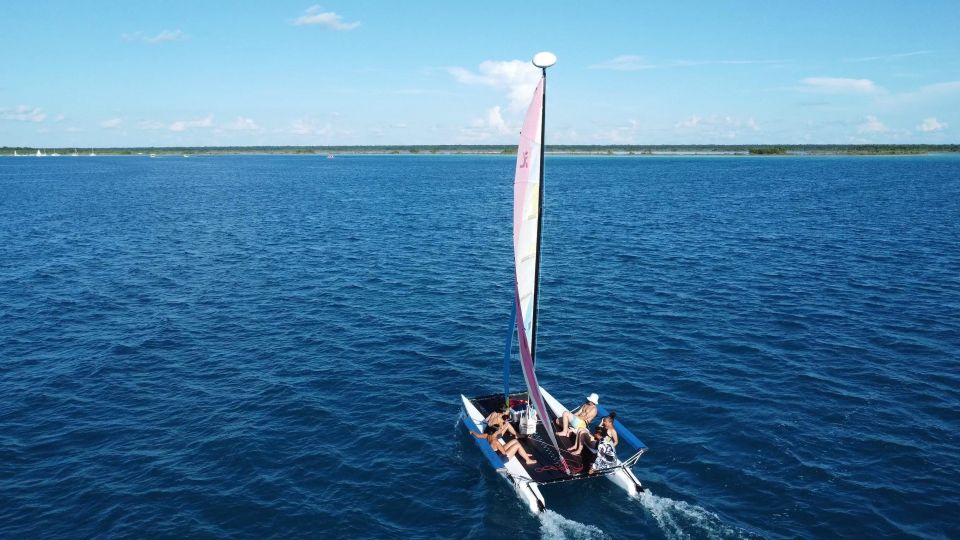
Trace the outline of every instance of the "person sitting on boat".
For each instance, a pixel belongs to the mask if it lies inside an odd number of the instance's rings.
[[[598,441],[602,438],[603,434],[601,432],[603,426],[598,426],[592,435],[588,431],[584,430],[577,431],[575,434],[574,444],[565,449],[573,455],[580,455],[585,446],[593,450],[595,450]]]
[[[590,468],[589,473],[593,474],[601,470],[616,466],[617,460],[616,447],[619,441],[617,432],[614,426],[614,421],[616,417],[616,411],[611,411],[609,415],[603,418],[598,429],[600,435],[596,449],[596,458]]]
[[[586,399],[583,405],[581,405],[575,414],[569,411],[565,411],[559,420],[561,427],[561,431],[556,434],[562,436],[569,436],[571,432],[586,431],[590,422],[594,419],[597,414],[598,395],[592,392]]]
[[[500,443],[497,428],[488,426],[483,434],[471,430],[470,433],[477,438],[485,438],[488,442],[494,451],[501,454],[508,460],[516,454],[520,455],[529,466],[538,462],[532,459],[529,453],[524,450],[517,439],[511,440],[504,444]]]
[[[487,416],[485,421],[487,426],[497,428],[499,437],[505,433],[511,433],[515,439],[519,437],[516,431],[509,421],[509,408],[505,405],[498,410],[493,411],[490,415]]]

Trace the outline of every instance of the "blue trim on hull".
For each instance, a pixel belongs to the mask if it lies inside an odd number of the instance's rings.
[[[470,434],[470,436],[477,444],[481,451],[490,462],[494,468],[498,470],[504,468],[506,463],[504,459],[492,449],[485,439],[479,439]],[[471,430],[482,433],[483,431],[480,427],[476,425],[467,413],[463,410],[463,426],[469,431]]]

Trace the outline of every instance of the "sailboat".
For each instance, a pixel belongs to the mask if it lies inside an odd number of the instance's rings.
[[[509,458],[494,450],[484,437],[475,439],[482,452],[495,469],[514,489],[520,499],[534,514],[545,511],[546,504],[539,486],[590,478],[605,477],[634,497],[644,488],[631,469],[648,448],[618,420],[612,421],[621,441],[611,454],[593,460],[589,447],[576,456],[566,449],[574,444],[574,439],[559,436],[557,421],[568,410],[538,383],[535,368],[536,359],[542,213],[544,193],[543,188],[546,69],[557,62],[553,53],[540,52],[532,60],[542,72],[522,127],[515,168],[513,230],[515,273],[512,312],[504,353],[504,392],[471,398],[461,395],[463,424],[470,432],[483,433],[486,428],[486,417],[506,406],[520,446],[537,463],[528,464],[516,454]],[[526,391],[510,393],[509,380],[514,334],[517,339],[521,366],[526,386]],[[590,395],[597,408],[597,420],[610,413],[597,402],[597,396]],[[618,453],[631,446],[633,454],[621,461]],[[508,434],[499,437],[500,444],[507,444]]]

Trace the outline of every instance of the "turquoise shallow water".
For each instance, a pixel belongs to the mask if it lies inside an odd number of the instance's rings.
[[[528,515],[457,423],[458,397],[500,389],[500,353],[511,300],[511,159],[498,157],[242,157],[0,159],[0,461],[0,537],[88,536],[375,537],[848,537],[887,536],[958,537],[960,508],[960,159],[949,156],[874,158],[596,158],[548,157],[538,373],[544,386],[569,403],[594,390],[651,449],[635,470],[651,491],[634,501],[604,480],[543,488],[551,513],[540,519]]]

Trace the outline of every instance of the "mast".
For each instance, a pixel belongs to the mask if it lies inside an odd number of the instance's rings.
[[[542,227],[544,175],[545,128],[546,84],[546,65],[542,66],[533,61],[542,70],[542,94],[540,136],[539,177],[539,194],[537,218],[536,267],[534,278],[533,299],[533,310],[531,332],[531,341],[530,345],[532,362],[535,366],[536,360],[537,332],[538,324],[540,276]]]

